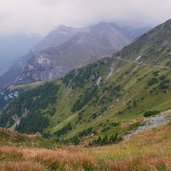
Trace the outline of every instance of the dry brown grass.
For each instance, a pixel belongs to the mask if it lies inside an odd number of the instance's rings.
[[[170,171],[171,169],[171,158],[165,158],[155,159],[151,159],[147,157],[142,158],[140,157],[132,157],[134,158],[129,158],[126,160],[118,161],[114,161],[110,160],[106,161],[106,166],[109,170],[120,171],[136,170],[151,171],[166,170]]]
[[[0,170],[3,171],[44,171],[44,167],[40,164],[32,161],[22,161],[18,162],[4,161],[6,162],[2,162],[0,165]]]
[[[106,167],[110,170],[118,171],[137,170],[154,170],[154,171],[158,170],[162,170],[162,171],[166,170],[170,171],[171,169],[171,125],[166,125],[168,126],[163,126],[159,128],[153,129],[154,130],[144,132],[140,134],[136,135],[129,140],[123,142],[117,145],[105,146],[107,147],[92,148],[91,151],[96,157],[99,160],[105,161]]]
[[[57,151],[47,150],[41,150],[36,152],[35,156],[32,156],[32,159],[39,162],[44,164],[45,165],[49,168],[61,168],[67,165],[67,166],[71,166],[69,165],[76,167],[80,166],[84,167],[89,166],[93,168],[94,168],[98,165],[97,164],[96,160],[92,157],[89,156],[84,153],[81,152],[68,149],[66,150]]]
[[[21,163],[21,168],[27,168],[34,171],[37,169],[39,171],[39,170],[43,170],[43,168],[48,168],[54,170],[58,169],[63,170],[70,170],[74,171],[76,167],[77,169],[78,170],[82,170],[84,167],[88,168],[95,168],[97,167],[97,163],[96,159],[90,156],[88,156],[84,150],[85,154],[80,148],[80,151],[76,150],[76,148],[69,148],[65,150],[60,150],[54,151],[56,150],[40,149],[22,148],[16,147],[0,147],[0,160],[4,161],[0,164],[0,170],[8,171],[9,169],[14,167],[16,169],[13,171],[18,171],[23,170],[19,167]],[[33,166],[30,169],[29,166]]]
[[[167,125],[157,129],[142,133],[133,137],[129,141],[125,141],[117,145],[106,146],[102,147],[94,148],[71,147],[67,147],[63,149],[54,150],[35,148],[6,147],[0,147],[0,171],[39,171],[50,170],[71,171],[94,170],[101,171],[99,170],[108,171],[126,171],[130,170],[132,171],[136,170],[149,171],[171,171],[171,125]]]

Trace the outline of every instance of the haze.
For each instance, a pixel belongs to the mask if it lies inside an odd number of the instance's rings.
[[[171,9],[170,11],[171,4],[171,0],[144,0],[140,1],[134,0],[0,0],[0,34],[13,34],[20,33],[29,34],[34,33],[44,35],[59,25],[81,26],[85,26],[96,23],[102,21],[115,22],[121,24],[128,25],[141,26],[153,26],[163,22],[171,17]]]

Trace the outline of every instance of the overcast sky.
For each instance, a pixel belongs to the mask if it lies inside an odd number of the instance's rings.
[[[0,34],[23,33],[34,33],[45,34],[53,29],[59,25],[81,26],[85,26],[96,23],[102,21],[117,22],[121,23],[125,25],[130,25],[143,26],[156,25],[170,18],[171,18],[171,0],[0,0]]]

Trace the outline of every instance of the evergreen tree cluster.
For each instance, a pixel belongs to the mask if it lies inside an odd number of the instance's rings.
[[[89,143],[89,146],[101,146],[109,144],[113,144],[117,143],[122,140],[122,138],[117,132],[115,135],[109,136],[105,135],[104,137],[99,136],[98,138]]]

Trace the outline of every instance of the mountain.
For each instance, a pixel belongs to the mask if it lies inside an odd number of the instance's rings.
[[[171,21],[171,20],[169,20],[164,24],[162,24],[145,34],[140,38],[142,39],[135,40],[131,45],[126,47],[121,51],[115,54],[114,57],[117,56],[121,57],[123,59],[134,60],[138,61],[142,63],[145,61],[146,63],[150,63],[154,65],[161,65],[161,67],[170,67],[171,48],[169,47],[171,46],[170,39],[171,41],[170,31],[171,25],[170,27]]]
[[[113,55],[114,56],[101,59],[96,62],[80,68],[73,70],[62,78],[55,81],[43,82],[9,87],[8,91],[18,91],[19,95],[6,101],[1,109],[0,120],[0,126],[7,127],[20,132],[29,133],[34,133],[39,132],[46,137],[57,137],[59,141],[76,144],[81,142],[86,145],[101,145],[119,142],[124,138],[137,131],[167,123],[170,121],[171,91],[171,69],[169,63],[171,59],[170,48],[171,50],[171,19],[141,36],[132,43]],[[153,117],[148,119],[149,115]]]
[[[44,80],[50,80],[62,77],[63,76],[70,71],[75,68],[81,67],[88,64],[96,61],[101,58],[105,56],[111,56],[115,52],[119,50],[132,41],[137,35],[142,34],[143,31],[139,29],[121,28],[113,24],[103,22],[86,28],[76,28],[61,26],[52,32],[47,35],[43,41],[34,48],[23,58],[15,63],[5,74],[0,77],[0,83],[1,87],[6,85],[7,86],[16,83],[27,83]],[[135,34],[135,30],[140,30],[139,34]]]
[[[24,55],[33,47],[38,43],[40,42],[42,38],[40,36],[36,35],[30,35],[18,34],[14,34],[12,35],[1,35],[0,38],[0,57],[1,61],[0,66],[0,74],[1,74],[8,70],[9,67],[18,59],[22,56]]]
[[[66,42],[74,36],[80,32],[81,32],[82,29],[80,28],[76,28],[62,25],[60,26],[55,30],[54,30],[51,32],[46,36],[45,37],[40,43],[35,46],[32,50],[38,52],[45,49],[52,47],[55,47],[62,44]]]

